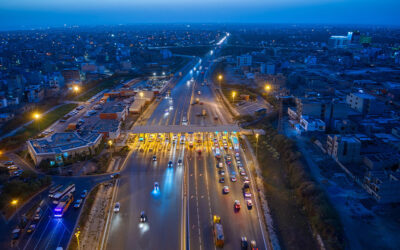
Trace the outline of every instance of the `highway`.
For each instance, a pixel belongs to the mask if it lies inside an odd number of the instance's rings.
[[[228,149],[221,148],[222,157],[228,154],[233,158],[231,168],[223,163],[226,175],[224,184],[219,183],[220,176],[216,167],[215,148],[223,145],[222,135],[211,133],[195,134],[193,148],[188,143],[188,133],[184,144],[180,143],[180,133],[174,144],[172,133],[167,141],[164,134],[159,138],[155,134],[151,140],[149,134],[144,135],[144,141],[140,141],[137,134],[132,145],[133,152],[122,172],[115,200],[121,203],[120,213],[113,213],[110,222],[110,229],[107,233],[105,249],[215,249],[212,227],[212,215],[219,215],[224,228],[226,249],[240,249],[240,240],[243,235],[249,240],[255,240],[259,249],[267,249],[265,231],[261,218],[257,201],[253,199],[254,206],[248,210],[242,191],[243,181],[239,176],[232,144],[227,139]],[[209,73],[193,70],[184,75],[171,91],[171,96],[163,99],[152,113],[142,119],[142,125],[181,125],[185,116],[190,124],[207,125],[228,123],[231,119],[222,105],[215,95],[211,85],[202,84]],[[210,62],[214,56],[208,55],[193,67],[211,68]],[[245,156],[240,149],[240,158],[248,176],[252,180]],[[149,219],[148,223],[139,223],[140,211],[145,211]],[[241,209],[235,212],[233,207],[235,199],[241,202]],[[232,171],[236,171],[237,182],[231,182],[229,178]],[[226,184],[231,189],[229,194],[222,194],[222,189]],[[160,192],[154,192],[154,182],[159,182]],[[205,117],[199,115],[203,109],[208,113]],[[196,97],[200,99],[198,104],[193,104]],[[168,167],[169,160],[173,162],[173,167]],[[156,163],[152,159],[154,154],[157,158]],[[178,160],[182,160],[183,164],[178,166]],[[253,196],[255,191],[251,184]],[[218,144],[213,141],[214,135]],[[201,154],[197,153],[200,148]]]

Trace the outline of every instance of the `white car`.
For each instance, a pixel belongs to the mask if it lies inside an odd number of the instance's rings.
[[[114,208],[114,212],[116,212],[116,213],[120,211],[120,203],[118,202],[116,202]]]
[[[228,186],[224,186],[223,189],[223,194],[228,194],[229,192],[230,191]]]

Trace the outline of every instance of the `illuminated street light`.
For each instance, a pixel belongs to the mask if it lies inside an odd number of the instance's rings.
[[[34,119],[37,120],[41,118],[41,115],[38,113],[34,113],[33,116]]]
[[[232,93],[233,104],[235,99],[236,93],[234,90]]]
[[[223,78],[224,77],[220,74],[218,77],[218,81],[219,79],[221,81]]]
[[[109,140],[108,143],[110,147],[111,147],[113,143],[112,140]]]
[[[140,92],[139,95],[142,99],[144,97],[144,93],[142,92]]]
[[[165,72],[162,72],[162,75],[165,76]]]
[[[73,89],[74,92],[79,92],[80,91],[80,87],[78,85],[74,85],[72,89]]]
[[[79,239],[80,231],[79,230],[74,234],[77,240],[78,249],[80,249]]]
[[[265,89],[268,93],[271,89],[271,85],[270,84],[267,84],[265,85]]]
[[[14,206],[15,206],[15,213],[17,209],[18,200],[16,199],[15,199],[11,201],[11,205]]]
[[[153,72],[153,76],[156,76],[156,74],[157,73]]]
[[[258,156],[258,141],[259,135],[257,132],[255,136],[256,136],[256,159]]]

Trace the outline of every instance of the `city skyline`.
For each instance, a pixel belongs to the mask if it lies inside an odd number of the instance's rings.
[[[400,7],[400,3],[392,0],[376,1],[361,1],[357,0],[347,1],[307,1],[300,3],[290,0],[278,2],[253,0],[249,2],[220,0],[216,1],[197,1],[188,3],[180,0],[176,0],[166,3],[157,0],[147,1],[130,1],[120,0],[116,2],[105,0],[94,6],[92,1],[59,1],[55,2],[44,0],[40,0],[32,4],[28,1],[0,2],[0,30],[40,28],[68,25],[108,25],[150,23],[285,23],[336,24],[368,24],[396,26],[400,20],[396,10]]]

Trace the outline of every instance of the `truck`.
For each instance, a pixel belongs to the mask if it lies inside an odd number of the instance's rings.
[[[218,215],[214,215],[213,218],[213,228],[214,242],[216,247],[222,248],[224,245],[224,237],[223,226],[222,226],[220,217]]]
[[[251,198],[250,186],[248,181],[247,180],[244,184],[242,189],[243,191],[244,198]]]

